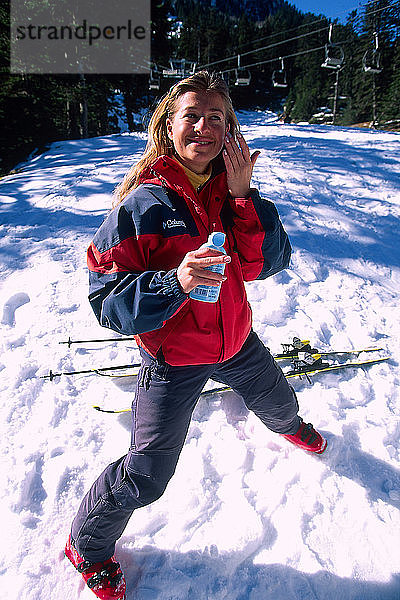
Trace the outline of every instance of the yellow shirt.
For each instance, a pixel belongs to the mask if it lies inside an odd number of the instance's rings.
[[[212,168],[210,163],[208,170],[203,174],[198,174],[192,171],[186,167],[179,161],[173,157],[179,164],[183,169],[187,176],[194,189],[197,191],[201,186],[205,184],[210,177]]]

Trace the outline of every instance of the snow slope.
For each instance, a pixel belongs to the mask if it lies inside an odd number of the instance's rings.
[[[291,268],[271,279],[247,284],[257,332],[274,353],[296,334],[310,339],[319,350],[382,346],[393,358],[387,363],[315,377],[312,387],[305,381],[294,381],[303,417],[324,432],[330,443],[323,457],[308,456],[262,426],[233,392],[200,399],[176,474],[161,500],[135,513],[116,549],[128,582],[128,600],[372,600],[400,600],[399,342],[400,334],[399,292],[400,288],[400,136],[396,134],[316,126],[282,125],[263,113],[241,113],[242,129],[252,149],[262,149],[254,174],[254,184],[277,205],[294,247]],[[0,495],[2,522],[0,585],[6,600],[94,599],[62,554],[72,518],[85,491],[104,466],[126,452],[129,442],[129,414],[111,415],[94,412],[92,403],[118,408],[130,406],[134,378],[111,379],[97,376],[58,377],[52,382],[38,377],[49,372],[123,364],[139,358],[133,342],[64,346],[60,340],[107,337],[115,335],[99,327],[87,301],[86,247],[110,206],[110,192],[145,146],[144,133],[56,143],[0,183],[1,336],[0,379],[1,398]]]

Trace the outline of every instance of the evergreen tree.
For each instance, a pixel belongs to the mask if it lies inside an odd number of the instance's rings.
[[[310,120],[322,106],[332,111],[336,97],[336,124],[371,123],[391,127],[400,122],[400,6],[398,0],[371,0],[360,10],[351,12],[345,25],[333,23],[332,44],[341,43],[345,56],[344,64],[338,72],[320,67],[324,61],[324,47],[328,42],[329,20],[321,15],[304,14],[285,0],[233,0],[228,4],[218,0],[152,0],[151,25],[153,70],[159,76],[172,58],[185,59],[223,74],[228,81],[236,108],[258,108],[280,111],[285,104],[285,118],[296,120]],[[0,133],[1,171],[5,172],[35,149],[57,140],[109,134],[118,131],[117,117],[113,105],[117,94],[123,97],[126,122],[130,130],[138,128],[134,114],[144,107],[149,108],[174,82],[173,78],[161,77],[160,89],[149,90],[148,75],[45,75],[9,74],[9,0],[3,0],[0,6]],[[248,85],[237,85],[240,55],[240,67],[249,71],[251,78]],[[273,86],[273,78],[283,69],[280,57],[284,57],[283,68],[287,86]],[[380,54],[379,69],[365,68],[377,58]],[[379,47],[374,56],[376,40]]]
[[[35,150],[41,151],[50,143],[56,140],[81,138],[82,137],[104,135],[118,131],[116,117],[111,114],[112,104],[116,89],[120,89],[123,93],[126,103],[126,114],[131,131],[135,126],[133,114],[143,102],[149,103],[147,75],[49,75],[11,74],[9,60],[9,22],[10,8],[8,2],[3,2],[0,7],[0,65],[1,69],[0,104],[0,172],[5,173]],[[152,25],[152,49],[157,60],[168,55],[170,42],[168,38],[170,27],[168,16],[168,3],[157,0],[153,0]]]
[[[387,126],[400,129],[400,31],[400,6],[399,2],[391,1],[388,9],[383,10],[379,14],[379,50],[381,54],[383,71],[379,76],[380,87],[377,100],[378,124],[383,126]]]
[[[381,112],[381,124],[390,128],[400,130],[400,47],[399,43],[396,47],[390,67],[391,73],[391,80],[386,93],[380,104]]]

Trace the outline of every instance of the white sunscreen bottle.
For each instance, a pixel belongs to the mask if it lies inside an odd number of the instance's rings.
[[[189,293],[189,297],[195,300],[212,303],[215,303],[218,299],[221,285],[215,286],[198,285]],[[223,246],[226,237],[224,233],[220,232],[214,232],[209,235],[208,242],[204,244],[200,247],[205,248],[203,247],[214,249],[226,254],[226,252]],[[220,263],[205,268],[208,270],[222,274],[224,273],[225,267],[225,263]]]

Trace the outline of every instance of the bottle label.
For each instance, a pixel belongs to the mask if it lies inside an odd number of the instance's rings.
[[[213,286],[199,285],[189,293],[189,297],[195,300],[214,303],[217,301],[219,296],[221,285],[217,286]],[[214,232],[209,237],[209,242],[204,246],[212,247],[226,254],[222,245],[225,240],[225,234],[221,232]],[[225,267],[225,263],[221,263],[205,268],[207,270],[222,274],[224,273]],[[217,242],[216,247],[212,242]]]
[[[213,286],[200,285],[195,288],[189,293],[189,297],[193,299],[198,300],[209,302],[216,302],[219,296],[221,285],[217,286],[219,287]],[[205,268],[207,270],[223,274],[225,269],[225,264],[218,264]]]

